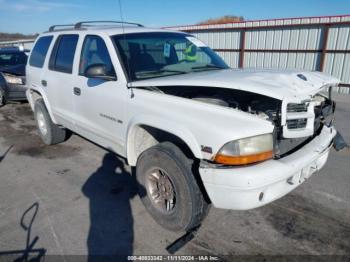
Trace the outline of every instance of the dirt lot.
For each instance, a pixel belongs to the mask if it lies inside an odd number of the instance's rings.
[[[34,120],[28,104],[12,104],[0,109],[0,252],[12,252],[19,256],[28,244],[32,251],[58,255],[117,254],[136,254],[143,255],[168,254],[165,248],[180,236],[166,231],[156,224],[147,213],[136,194],[135,186],[130,175],[130,169],[124,162],[105,150],[75,135],[64,144],[50,147],[43,145],[37,135]],[[340,152],[332,151],[329,161],[322,171],[289,195],[265,207],[250,211],[242,212],[212,209],[195,238],[175,254],[253,255],[308,254],[350,254],[350,151]],[[337,127],[350,142],[350,96],[338,97]],[[26,238],[30,228],[30,239]]]

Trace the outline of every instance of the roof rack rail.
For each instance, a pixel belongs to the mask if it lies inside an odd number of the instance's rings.
[[[134,25],[140,27],[145,27],[142,24],[129,22],[117,21],[81,21],[83,22],[79,22],[74,25],[74,29],[80,29],[82,28],[84,24],[93,24],[97,23],[114,24],[119,24]]]
[[[56,31],[54,30],[58,27],[73,27],[76,25],[72,24],[63,24],[59,25],[54,25],[50,27],[49,28],[49,32],[51,32]]]

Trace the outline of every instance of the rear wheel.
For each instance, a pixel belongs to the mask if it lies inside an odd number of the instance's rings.
[[[50,145],[61,143],[65,141],[69,138],[70,134],[70,131],[60,127],[57,125],[53,123],[47,110],[43,100],[42,99],[38,99],[35,104],[35,108],[34,112],[39,134],[45,144]]]
[[[142,153],[138,160],[136,168],[136,174],[140,190],[140,196],[146,208],[151,215],[160,225],[169,230],[174,231],[187,231],[194,228],[199,225],[207,212],[208,205],[203,196],[192,172],[192,161],[186,157],[182,151],[178,147],[171,143],[165,142],[151,148]]]

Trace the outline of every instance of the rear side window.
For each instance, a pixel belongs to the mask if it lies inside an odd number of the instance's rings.
[[[50,58],[49,69],[52,70],[71,74],[72,72],[74,57],[79,36],[77,35],[61,35],[57,40],[55,44],[55,46]]]
[[[46,36],[42,37],[38,40],[31,53],[29,64],[34,67],[42,68],[50,45],[53,38],[53,36]]]

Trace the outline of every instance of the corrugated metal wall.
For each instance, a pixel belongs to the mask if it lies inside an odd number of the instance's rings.
[[[250,21],[235,23],[212,25],[167,27],[172,29],[186,31],[191,33],[213,48],[228,64],[234,68],[269,68],[292,69],[314,70],[321,71],[334,75],[342,80],[343,86],[338,88],[337,92],[350,94],[350,15],[343,16],[315,17]],[[17,45],[24,45],[25,48],[31,49],[33,42],[27,41],[17,41],[4,43],[0,43],[0,46]]]
[[[169,27],[172,29],[189,32],[196,36],[216,51],[228,64],[234,68],[269,68],[292,69],[314,70],[321,71],[334,75],[342,80],[343,86],[338,88],[338,93],[350,93],[350,58],[350,15],[346,16],[318,17],[252,21],[214,25],[189,26]]]

